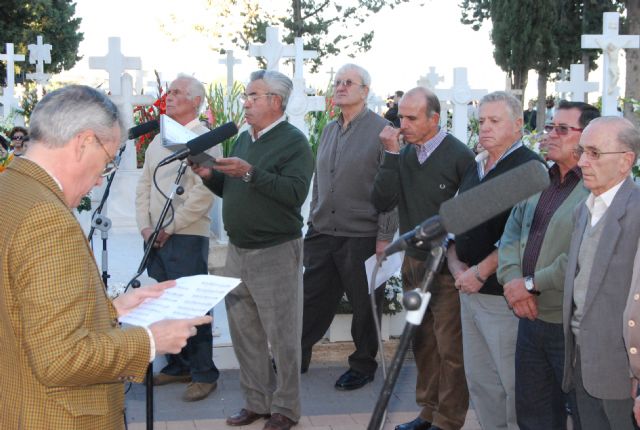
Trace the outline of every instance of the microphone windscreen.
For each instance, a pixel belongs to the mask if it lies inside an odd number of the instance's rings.
[[[159,129],[159,120],[152,120],[147,122],[133,127],[128,130],[128,139],[130,140],[135,139],[143,135],[156,130]]]
[[[218,127],[187,142],[186,145],[189,149],[189,155],[196,155],[201,153],[237,134],[238,128],[234,122],[228,122]]]
[[[533,160],[512,169],[443,203],[440,208],[439,214],[447,231],[454,234],[461,234],[487,221],[509,209],[521,201],[547,188],[550,182],[547,168],[542,162]]]

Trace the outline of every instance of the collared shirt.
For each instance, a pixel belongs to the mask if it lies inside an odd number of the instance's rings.
[[[510,154],[519,148],[524,145],[520,139],[513,144],[505,151],[491,168],[487,172],[485,169],[486,163],[489,157],[489,152],[486,150],[477,155],[475,158],[477,165],[478,178],[482,180],[486,174],[487,174],[497,166],[499,162],[506,158]]]
[[[612,201],[619,190],[624,180],[624,179],[613,187],[596,197],[592,192],[586,199],[585,203],[591,215],[591,226],[594,226],[605,214]]]
[[[541,193],[534,214],[528,236],[526,247],[523,254],[522,263],[522,272],[524,276],[530,276],[534,275],[535,269],[547,228],[553,216],[557,210],[571,193],[582,178],[582,173],[580,168],[576,165],[573,169],[569,170],[562,181],[558,165],[554,164],[549,170],[550,182],[550,186]]]
[[[416,152],[419,164],[423,164],[431,154],[435,151],[445,138],[447,136],[447,132],[441,128],[433,137],[424,143],[420,145],[415,145]]]
[[[263,135],[272,129],[280,123],[286,121],[286,114],[283,114],[281,117],[257,133],[257,137],[255,139],[254,136],[253,127],[249,125],[248,131],[251,138],[251,141],[254,142],[258,139]]]

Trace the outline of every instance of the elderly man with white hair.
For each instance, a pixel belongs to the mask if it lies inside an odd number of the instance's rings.
[[[208,273],[209,232],[211,220],[209,214],[214,197],[202,183],[201,179],[192,170],[187,170],[181,180],[184,193],[173,200],[173,216],[168,217],[153,246],[147,266],[148,275],[158,281]],[[197,333],[180,353],[167,355],[167,365],[154,378],[154,384],[163,385],[175,382],[190,382],[182,396],[184,401],[197,401],[205,398],[216,388],[219,372],[213,361],[211,324],[199,326]],[[136,191],[136,217],[139,230],[146,244],[152,234],[165,204],[165,195],[169,195],[174,185],[179,163],[174,162],[159,168],[155,174],[155,181],[159,189],[153,184],[154,171],[162,159],[172,154],[171,150],[163,146],[159,133],[149,145],[145,153],[145,161]],[[166,102],[168,116],[199,135],[209,131],[197,118],[205,99],[205,89],[201,82],[190,75],[179,75],[169,86]],[[222,156],[218,146],[208,150],[209,155],[216,157]]]

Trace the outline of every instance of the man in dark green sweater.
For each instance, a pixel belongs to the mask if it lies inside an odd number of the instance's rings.
[[[232,342],[240,367],[240,381],[246,401],[245,407],[227,418],[227,424],[234,426],[247,425],[261,418],[268,418],[264,430],[288,430],[300,419],[299,379],[301,350],[300,343],[302,300],[302,224],[301,207],[307,196],[313,170],[313,157],[307,139],[298,129],[287,122],[284,112],[293,86],[291,80],[279,72],[262,70],[252,73],[244,97],[245,118],[250,128],[239,135],[229,158],[218,158],[213,168],[194,166],[206,186],[224,199],[223,220],[230,240],[225,270],[225,275],[241,278],[242,283],[226,296],[226,305]],[[276,375],[269,359],[269,345],[278,371]]]
[[[473,163],[473,153],[464,144],[444,130],[439,130],[440,106],[438,98],[430,91],[420,86],[409,91],[401,100],[399,105],[400,129],[385,127],[380,136],[385,149],[385,155],[374,184],[373,201],[378,211],[388,211],[398,206],[401,234],[409,231],[426,219],[437,214],[441,203],[453,197],[457,192],[464,173]],[[431,289],[432,297],[426,314],[412,341],[418,374],[416,386],[416,401],[422,408],[419,416],[413,421],[397,426],[395,430],[421,430],[434,429],[457,430],[463,426],[468,406],[468,393],[465,380],[462,351],[462,337],[459,296],[453,285],[454,281],[447,268],[437,275]],[[403,287],[405,291],[420,287],[425,273],[428,251],[410,247],[406,253],[402,267]],[[401,135],[408,144],[400,151],[399,139]]]

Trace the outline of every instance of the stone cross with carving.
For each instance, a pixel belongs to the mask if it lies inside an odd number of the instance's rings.
[[[322,96],[308,95],[308,91],[306,88],[304,76],[304,60],[318,57],[316,51],[304,51],[302,38],[297,37],[294,44],[295,50],[295,67],[293,83],[293,88],[286,110],[289,122],[297,127],[308,137],[309,133],[308,127],[305,120],[307,113],[314,111],[324,111],[326,104],[326,99]]]
[[[602,105],[602,115],[621,115],[617,109],[619,93],[619,87],[618,85],[619,77],[618,59],[619,49],[624,48],[628,49],[632,48],[636,49],[640,47],[640,36],[636,35],[619,35],[619,14],[616,12],[605,12],[603,15],[603,34],[594,34],[582,35],[581,40],[581,47],[584,49],[601,49],[603,53]]]
[[[36,44],[28,44],[29,56],[29,64],[36,64],[36,73],[26,73],[26,78],[36,81],[38,85],[45,86],[51,75],[44,73],[44,64],[51,64],[51,56],[50,52],[52,48],[52,44],[43,44],[43,36],[38,35]]]
[[[435,67],[429,67],[429,72],[427,75],[423,76],[417,81],[417,85],[428,89],[432,91],[437,87],[438,83],[444,80],[443,76],[436,73]]]
[[[440,89],[435,89],[434,92],[440,99],[451,101],[453,106],[452,134],[460,140],[466,143],[468,139],[468,103],[479,99],[488,92],[484,89],[471,89],[467,80],[467,68],[454,68],[454,84],[452,88],[446,90]]]
[[[149,95],[134,94],[133,83],[133,78],[127,73],[123,73],[119,80],[122,93],[118,95],[110,95],[110,97],[117,106],[125,123],[125,127],[130,128],[133,124],[133,115],[135,106],[147,106],[151,105],[155,102],[155,98]],[[131,140],[127,142],[127,148],[124,153],[120,164],[120,168],[126,170],[136,170],[136,158],[134,142]]]
[[[121,82],[121,76],[125,70],[141,70],[141,61],[139,57],[125,57],[121,51],[121,41],[119,37],[109,37],[108,42],[108,52],[106,56],[102,57],[89,57],[89,68],[94,69],[107,70],[109,77],[109,90],[112,95],[119,95],[122,93]]]
[[[15,61],[25,61],[25,55],[18,55],[14,53],[14,43],[6,43],[6,54],[0,54],[0,61],[6,61],[6,82],[7,86],[3,88],[3,94],[0,100],[3,105],[3,116],[5,119],[9,117],[12,111],[18,108],[18,102],[14,95],[15,79]]]
[[[374,93],[370,93],[368,98],[367,99],[367,105],[369,109],[378,114],[382,114],[383,107],[387,105],[384,99],[378,95]]]
[[[273,27],[271,26],[266,28],[266,43],[262,44],[249,44],[249,55],[255,57],[264,57],[266,61],[266,69],[279,71],[279,63],[281,58],[291,58],[295,57],[295,45],[285,45],[280,42],[279,27]]]
[[[556,92],[565,93],[571,93],[571,101],[586,102],[585,95],[590,92],[595,92],[599,90],[599,82],[590,82],[584,79],[585,72],[584,69],[584,64],[572,64],[570,67],[570,76],[568,81],[558,81],[555,86]]]

